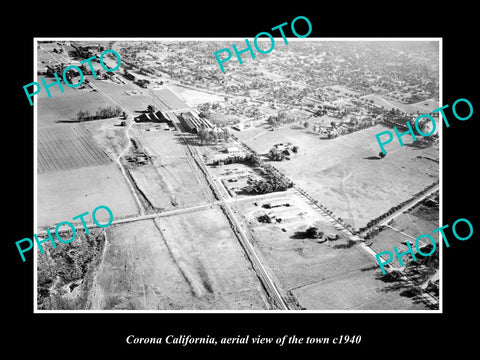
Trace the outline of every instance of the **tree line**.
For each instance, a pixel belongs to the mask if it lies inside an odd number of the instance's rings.
[[[94,115],[90,114],[89,110],[83,111],[79,111],[77,114],[77,119],[80,121],[87,121],[92,120],[109,118],[118,117],[122,113],[122,109],[118,106],[113,107],[113,106],[108,105],[104,107],[99,107]]]

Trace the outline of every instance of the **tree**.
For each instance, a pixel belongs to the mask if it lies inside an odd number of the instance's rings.
[[[324,233],[320,231],[319,230],[316,226],[310,226],[310,227],[306,229],[305,233],[308,238],[316,239],[321,238],[323,237]]]
[[[274,116],[270,116],[267,121],[272,127],[273,128],[278,125],[278,117]]]
[[[305,127],[303,128],[308,128],[309,126],[309,125],[308,121],[305,121],[303,125]]]
[[[273,161],[282,161],[284,158],[285,157],[283,153],[279,151],[275,148],[271,148],[268,155],[269,159]]]
[[[148,113],[152,113],[156,111],[155,106],[153,105],[148,105],[146,110]]]
[[[223,128],[222,131],[223,139],[225,142],[229,142],[228,141],[230,137],[230,135],[227,128]]]

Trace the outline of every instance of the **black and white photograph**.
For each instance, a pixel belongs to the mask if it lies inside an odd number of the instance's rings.
[[[286,45],[280,37],[254,42],[260,50],[275,47],[269,54],[242,52],[221,67],[213,54],[219,49],[228,54],[242,39],[206,40],[86,40],[40,39],[36,41],[38,83],[37,110],[37,235],[44,254],[36,253],[37,310],[247,310],[256,311],[279,310],[407,310],[418,311],[439,310],[439,232],[439,195],[440,163],[438,121],[441,41],[437,39],[290,39]],[[407,240],[413,244],[413,254],[408,252]],[[433,235],[415,241],[422,233]],[[98,227],[92,218],[105,225]],[[96,210],[100,204],[109,208]]]
[[[6,352],[32,348],[37,358],[57,355],[102,357],[187,358],[230,356],[308,358],[341,358],[381,356],[439,356],[448,351],[462,354],[474,349],[476,331],[466,328],[476,317],[476,284],[479,224],[477,206],[478,105],[475,12],[471,5],[411,3],[259,3],[252,7],[243,3],[137,3],[36,4],[14,5],[14,23],[4,20],[3,89],[3,173],[5,218],[4,314]]]

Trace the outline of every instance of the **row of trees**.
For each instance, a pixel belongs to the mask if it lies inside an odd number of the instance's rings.
[[[118,106],[113,107],[109,105],[104,107],[99,107],[96,112],[95,115],[90,114],[88,110],[84,111],[79,111],[77,114],[77,119],[80,121],[87,121],[92,120],[109,118],[121,116],[119,115],[122,114],[122,109]]]
[[[378,217],[369,221],[366,226],[359,229],[359,232],[362,232],[376,225],[384,219],[400,209],[409,202],[413,199],[423,195],[425,193],[438,184],[438,182],[436,182],[428,186],[414,195],[413,195],[411,199],[404,201],[396,206],[389,209],[389,210]],[[364,237],[366,239],[373,237],[379,231],[371,228]]]
[[[230,134],[226,128],[221,129],[217,128],[201,128],[198,132],[198,136],[201,144],[219,143],[217,142],[222,141],[228,142],[229,138],[230,138]]]
[[[278,191],[284,191],[294,186],[293,182],[284,175],[269,164],[261,164],[267,176],[267,179],[258,180],[254,180],[251,184],[254,193],[261,194],[265,194]]]

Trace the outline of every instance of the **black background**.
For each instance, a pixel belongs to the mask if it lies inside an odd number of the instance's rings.
[[[474,211],[478,196],[476,176],[478,164],[477,138],[479,105],[475,82],[478,78],[476,48],[474,7],[459,2],[449,3],[447,7],[400,2],[375,6],[364,3],[352,5],[344,2],[328,6],[322,4],[298,6],[262,3],[262,8],[241,2],[219,4],[198,3],[194,6],[183,3],[175,10],[170,3],[109,4],[79,3],[72,5],[39,4],[5,12],[2,27],[5,48],[1,58],[4,80],[2,94],[3,135],[3,206],[7,215],[4,225],[2,275],[3,320],[5,346],[21,352],[31,349],[36,357],[43,358],[50,354],[92,356],[99,354],[139,355],[148,352],[159,357],[171,352],[195,355],[198,351],[232,353],[269,351],[273,356],[280,352],[294,356],[306,351],[314,356],[351,354],[386,357],[397,353],[409,356],[439,354],[450,348],[459,354],[465,354],[475,343],[476,263],[479,237],[478,216]],[[443,104],[451,104],[459,98],[468,98],[474,106],[474,114],[468,121],[458,121],[446,110],[451,127],[443,129],[443,224],[451,224],[459,218],[468,218],[475,228],[473,237],[464,242],[451,240],[451,247],[443,250],[443,314],[105,314],[33,314],[33,260],[31,251],[23,264],[18,254],[14,241],[33,236],[33,113],[22,87],[33,80],[33,37],[221,37],[238,36],[249,38],[300,15],[308,17],[313,25],[312,37],[443,37]],[[194,336],[230,336],[245,335],[271,337],[295,334],[299,337],[333,337],[341,335],[362,335],[361,345],[223,346],[126,345],[125,338],[131,334],[140,337],[163,337],[169,334],[190,334]]]

